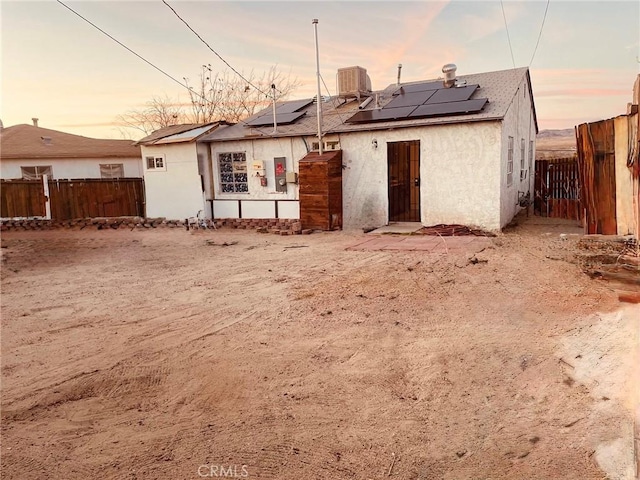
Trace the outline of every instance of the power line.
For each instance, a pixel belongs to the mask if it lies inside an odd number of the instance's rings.
[[[340,121],[344,126],[344,122],[342,118],[342,117],[338,111],[338,106],[336,106],[335,101],[335,100],[331,94],[321,74],[320,78],[330,98],[331,98],[332,104],[337,115],[340,120]],[[320,101],[320,99],[317,100]]]
[[[162,0],[165,5],[171,10],[178,19],[184,23],[187,27],[196,37],[228,67],[248,84],[264,95],[268,97],[271,96],[253,84],[234,68],[219,54],[190,26],[188,22],[183,19],[176,11],[166,0]]]
[[[505,13],[504,9],[503,0],[500,0],[504,22],[508,40],[511,56],[514,69],[515,67],[515,63],[512,46],[511,42]]]
[[[532,63],[536,53],[541,37],[546,18],[550,0],[547,0],[547,2],[542,22],[535,48],[528,66],[531,66]]]
[[[186,84],[181,82],[174,77],[134,51],[130,48],[105,31],[60,0],[55,0],[61,5],[92,26],[106,36],[146,63],[173,81],[204,101],[208,103],[208,100]],[[237,121],[256,130],[266,136],[272,136],[271,134],[267,133],[256,127],[252,127],[242,120]]]
[[[55,0],[64,7],[89,24],[106,36],[146,63],[179,85],[192,91],[186,84],[184,84],[168,73],[145,58],[140,55],[105,31],[60,0]],[[192,92],[196,95],[203,99],[205,98],[196,93]]]

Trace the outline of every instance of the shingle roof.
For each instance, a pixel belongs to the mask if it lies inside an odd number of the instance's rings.
[[[526,79],[530,86],[530,80],[528,67],[514,69],[457,76],[461,80],[466,80],[467,84],[478,84],[479,87],[471,98],[488,98],[489,102],[481,112],[469,114],[398,120],[372,123],[344,123],[348,118],[358,111],[358,101],[352,101],[341,105],[335,96],[331,101],[323,103],[323,134],[358,131],[367,131],[394,128],[461,123],[503,119],[522,81]],[[201,141],[213,142],[246,138],[260,138],[317,135],[316,103],[314,103],[303,109],[305,115],[294,123],[287,125],[278,125],[275,135],[271,126],[257,128],[248,126],[244,123],[263,115],[266,109],[240,123],[204,136]],[[393,84],[378,93],[382,108],[393,99],[392,95],[399,87]],[[431,79],[418,82],[403,83],[402,86],[439,80]],[[365,110],[375,109],[375,101],[371,101]],[[533,100],[531,88],[528,89]]]
[[[133,158],[141,156],[140,147],[136,146],[133,141],[129,140],[95,139],[25,124],[22,124],[0,129],[0,159],[72,158]]]

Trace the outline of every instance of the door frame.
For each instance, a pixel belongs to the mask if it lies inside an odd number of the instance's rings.
[[[388,210],[387,218],[388,222],[421,222],[421,197],[420,156],[420,140],[409,140],[405,141],[387,142],[387,190]]]

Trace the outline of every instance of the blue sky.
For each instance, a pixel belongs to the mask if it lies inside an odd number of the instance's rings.
[[[402,80],[413,81],[439,77],[444,63],[457,63],[459,74],[507,69],[513,67],[500,1],[346,2],[196,2],[167,0],[236,70],[261,72],[274,65],[303,82],[292,98],[315,95],[315,61],[312,19],[318,17],[321,72],[329,88],[335,93],[335,74],[339,67],[359,65],[367,69],[374,89],[380,89],[395,81],[398,63],[403,63]],[[155,95],[187,101],[186,91],[53,1],[0,2],[2,70],[0,117],[5,126],[30,122],[31,117],[39,117],[41,126],[94,137],[117,138],[121,135],[114,123],[117,114],[139,107]],[[547,1],[503,1],[516,67],[530,66],[540,129],[563,128],[624,113],[632,97],[632,84],[639,71],[640,7],[638,2],[551,1],[536,56],[530,65]],[[67,2],[70,6],[135,51],[175,77],[196,78],[204,62],[221,71],[225,66],[186,28],[160,0],[154,1]]]

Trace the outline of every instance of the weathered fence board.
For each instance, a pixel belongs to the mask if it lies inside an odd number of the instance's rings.
[[[614,125],[613,119],[593,123],[580,125],[576,128],[581,189],[581,199],[585,209],[585,231],[589,234],[596,234],[615,235],[617,231],[616,208],[615,148]]]
[[[22,180],[2,180],[0,183],[0,217],[4,218],[17,217],[43,217],[46,215],[45,206],[46,201],[42,181]]]

